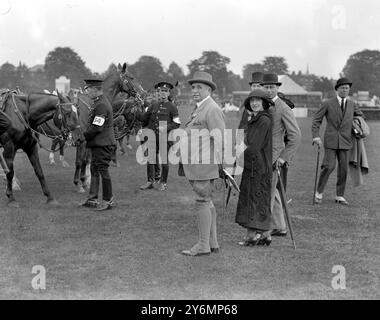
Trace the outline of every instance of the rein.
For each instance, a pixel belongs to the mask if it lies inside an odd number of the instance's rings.
[[[32,128],[31,127],[28,121],[26,121],[19,109],[15,100],[15,95],[12,91],[10,93],[14,107],[14,111],[20,120],[23,125],[25,126],[26,130],[31,132],[32,137],[38,144],[41,148],[49,152],[57,152],[60,148],[54,150],[44,147],[40,141],[39,136],[41,134],[46,137],[52,139],[58,139],[62,141],[66,141],[70,136],[70,131],[67,126],[66,118],[63,115],[62,110],[62,106],[67,105],[73,105],[73,103],[62,103],[58,102],[56,106],[58,107],[56,113],[58,112],[58,119],[61,120],[63,129],[57,126],[61,131],[61,135],[50,135],[46,133],[44,129],[40,125],[39,127],[43,133],[37,131]],[[28,111],[30,106],[29,99],[29,95],[26,98],[26,103]],[[48,126],[50,125],[44,123]]]
[[[119,140],[125,136],[131,133],[135,124],[137,117],[136,110],[137,112],[137,105],[140,104],[138,100],[137,102],[135,99],[135,103],[131,106],[130,111],[133,115],[133,119],[130,124],[129,126],[123,128],[121,134],[115,137],[116,140]],[[126,108],[127,100],[125,100],[122,106],[118,112],[115,115],[117,115],[116,117],[114,116],[114,120],[115,119],[120,116],[123,115],[125,108]],[[122,110],[121,112],[119,111]]]

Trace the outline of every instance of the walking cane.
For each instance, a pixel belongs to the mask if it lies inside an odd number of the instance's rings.
[[[225,204],[225,208],[227,208],[231,194],[232,189],[232,185],[230,183],[228,187],[228,191],[227,198]],[[234,173],[236,169],[237,164],[236,159],[233,166],[232,174],[231,175],[233,179],[234,177]]]
[[[279,167],[276,168],[280,187],[280,188],[279,192],[284,211],[285,211],[285,215],[289,229],[291,237],[293,243],[294,249],[296,249],[296,245],[293,234],[292,226],[288,210],[287,204],[286,197],[282,180]]]
[[[319,167],[320,153],[320,147],[317,143],[318,148],[317,153],[317,162],[315,176],[314,188],[313,199],[313,205],[315,205],[315,197],[317,186],[318,171]],[[313,144],[314,146],[314,143]]]

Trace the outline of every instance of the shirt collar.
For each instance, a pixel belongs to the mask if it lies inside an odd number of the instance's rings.
[[[207,99],[211,97],[209,96],[206,97],[206,98],[201,101],[196,103],[197,107],[198,108],[199,108],[201,104],[207,100]]]
[[[273,102],[277,102],[275,101],[279,98],[277,94],[272,100]]]
[[[339,104],[340,105],[342,101],[343,97],[342,99],[340,96],[337,96],[337,97]],[[347,100],[347,98],[345,98],[343,99]]]

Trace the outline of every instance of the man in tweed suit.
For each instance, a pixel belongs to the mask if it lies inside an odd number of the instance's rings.
[[[328,180],[336,165],[336,160],[338,160],[338,169],[336,189],[336,195],[335,202],[344,205],[349,205],[344,196],[345,188],[346,184],[348,167],[348,152],[352,145],[352,125],[354,116],[363,116],[363,113],[359,110],[357,105],[352,101],[348,97],[352,83],[346,78],[340,78],[335,85],[337,96],[324,102],[313,118],[312,130],[313,144],[315,143],[322,147],[322,141],[319,134],[319,130],[324,117],[326,117],[327,123],[324,139],[324,144],[325,152],[315,198],[315,203],[322,203],[323,192]]]
[[[199,240],[193,247],[188,250],[183,250],[182,254],[189,256],[209,255],[212,251],[215,253],[219,251],[219,245],[217,240],[216,223],[216,209],[213,203],[212,198],[214,180],[219,177],[219,164],[223,159],[222,154],[225,125],[224,115],[221,109],[211,97],[212,91],[216,89],[216,85],[212,80],[211,75],[205,72],[200,71],[194,73],[193,78],[188,81],[192,88],[192,93],[196,106],[185,129],[186,134],[180,140],[181,160],[186,178],[188,179],[195,195],[195,208],[197,212],[199,233]],[[203,137],[201,143],[199,141],[199,136]]]

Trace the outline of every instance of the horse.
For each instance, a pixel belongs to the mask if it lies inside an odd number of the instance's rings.
[[[68,136],[70,132],[74,133],[77,140],[84,139],[83,134],[78,126],[78,118],[72,115],[73,110],[72,105],[68,98],[64,97],[60,94],[58,96],[44,93],[31,93],[27,95],[20,95],[8,90],[3,95],[1,110],[7,114],[11,120],[11,127],[1,137],[0,141],[4,148],[3,155],[9,171],[6,175],[7,179],[7,183],[6,194],[8,198],[8,206],[18,207],[12,188],[12,182],[14,174],[14,160],[17,150],[21,149],[26,153],[38,179],[41,185],[43,193],[47,198],[47,204],[54,205],[59,204],[52,195],[47,185],[41,165],[38,152],[38,146],[43,147],[39,140],[39,133],[35,130],[43,123],[53,118],[55,123],[60,129],[62,137]]]
[[[57,129],[52,122],[52,120],[49,120],[49,121],[43,124],[39,127],[38,131],[48,136],[51,136],[52,141],[50,149],[51,149],[50,153],[49,154],[49,164],[51,165],[55,165],[54,153],[59,150],[59,152],[60,156],[59,156],[62,166],[66,168],[71,166],[68,163],[64,158],[64,151],[66,144],[66,140],[58,138],[54,138],[55,135],[59,134]],[[57,91],[55,90],[52,92],[44,88],[43,92],[49,94],[53,94],[57,95]],[[55,149],[58,147],[59,145],[59,149]]]
[[[141,122],[136,118],[136,114],[135,110],[138,102],[135,101],[129,97],[125,98],[120,97],[120,99],[116,98],[112,104],[113,111],[114,117],[114,124],[115,138],[120,148],[121,153],[123,156],[126,152],[123,145],[123,140],[126,136],[127,140],[127,146],[130,150],[132,147],[129,143],[130,135],[136,135],[138,131],[142,128]]]
[[[61,137],[60,132],[60,128],[57,127],[52,119],[40,125],[37,129],[38,132],[52,140],[51,146],[49,152],[49,165],[55,165],[54,154],[55,152],[59,151],[59,156],[61,163],[64,168],[71,167],[68,163],[64,158],[64,151],[66,144],[71,145],[71,140],[69,135],[69,139]]]
[[[128,72],[126,63],[124,63],[122,67],[119,63],[117,70],[110,73],[103,81],[102,87],[103,93],[112,105],[114,103],[115,99],[120,92],[124,92],[130,97],[134,98],[138,106],[143,105],[143,97],[145,96],[146,92],[133,76]],[[85,192],[85,188],[89,185],[85,184],[86,178],[86,167],[88,173],[88,168],[90,160],[90,152],[86,147],[83,141],[77,148],[75,165],[74,184],[79,187],[78,191],[81,193]],[[92,107],[92,101],[87,94],[77,93],[78,97],[76,100],[75,95],[73,92],[73,101],[76,101],[78,109],[80,121],[80,125],[84,132],[86,131],[88,124],[88,118]]]
[[[89,166],[91,159],[91,154],[90,150],[86,146],[86,142],[82,142],[76,145],[76,157],[75,162],[74,185],[78,187],[79,193],[84,193],[86,188],[88,188],[90,184],[89,176],[90,176],[89,170]],[[83,91],[70,90],[69,93],[70,100],[75,103],[78,111],[79,122],[79,126],[85,131],[87,129],[89,116],[92,108],[92,100],[87,94],[82,92]]]

